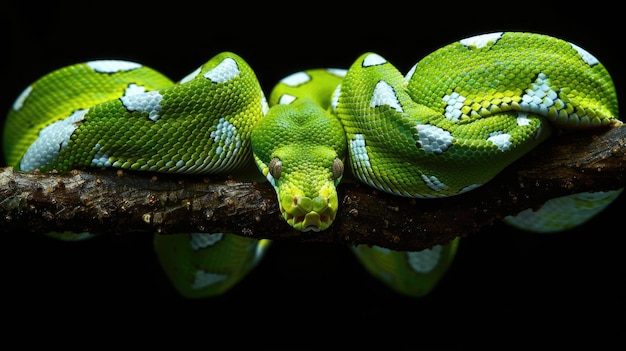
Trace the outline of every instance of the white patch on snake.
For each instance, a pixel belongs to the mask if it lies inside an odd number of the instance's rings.
[[[528,115],[520,113],[517,118],[516,121],[518,126],[526,126],[530,125],[530,119],[526,116]]]
[[[490,141],[497,146],[499,150],[504,152],[505,151],[509,150],[512,144],[510,141],[511,135],[500,131],[496,131],[498,132],[492,132],[487,140]]]
[[[387,63],[387,60],[377,54],[373,53],[368,55],[363,59],[362,67],[368,67],[372,66],[381,65]]]
[[[409,70],[405,76],[405,81],[408,82],[412,79],[412,77],[416,71],[417,65],[416,63],[415,66],[414,64],[410,70]]]
[[[125,96],[130,96],[140,94],[145,92],[146,88],[143,86],[142,86],[135,84],[131,84],[133,83],[129,84],[125,90],[124,95]]]
[[[419,274],[425,274],[429,273],[436,268],[441,258],[443,247],[440,245],[435,245],[431,248],[418,251],[409,251],[406,253],[407,263],[411,270]],[[371,247],[381,253],[388,255],[393,252],[389,249],[378,246],[374,245]],[[385,276],[386,280],[391,280],[389,276]]]
[[[354,140],[350,140],[350,149],[354,158],[357,163],[358,168],[366,169],[367,168],[371,168],[368,152],[367,152],[365,140],[363,134],[355,134]]]
[[[447,150],[452,145],[453,137],[450,132],[436,126],[425,124],[419,124],[415,126],[418,133],[419,139],[417,142],[420,148],[427,152],[435,154],[440,154]]]
[[[287,76],[280,80],[280,83],[282,83],[291,87],[295,87],[309,82],[311,81],[311,78],[306,72],[300,71]]]
[[[211,70],[204,74],[204,77],[210,80],[215,83],[223,83],[228,81],[236,77],[240,74],[239,68],[235,60],[231,58],[226,58]]]
[[[370,106],[373,108],[386,105],[394,109],[399,112],[403,112],[402,106],[397,98],[395,91],[389,84],[383,81],[379,81],[376,85],[371,99]]]
[[[551,89],[550,85],[550,81],[544,73],[539,73],[531,88],[528,88],[519,103],[521,110],[529,112],[539,114],[543,116],[549,116],[550,107],[554,106],[558,99],[560,100],[557,92]]]
[[[95,144],[92,150],[96,151],[93,158],[92,157],[91,165],[97,167],[111,167],[110,156],[102,151],[101,149],[101,145],[99,144]]]
[[[515,227],[536,232],[545,233],[562,231],[584,223],[610,205],[614,199],[622,193],[623,189],[613,190],[614,191],[589,193],[589,192],[573,194],[551,199],[547,201],[536,211],[532,208],[521,211],[517,215],[504,217],[504,222]]]
[[[462,114],[462,108],[466,99],[465,97],[454,91],[451,95],[446,95],[442,98],[446,105],[444,114],[447,119],[454,122],[458,122]]]
[[[278,104],[283,104],[287,105],[292,103],[292,102],[296,100],[296,96],[288,94],[284,94],[282,95],[281,95],[278,101]]]
[[[134,95],[124,96],[119,99],[128,111],[148,112],[149,116],[147,117],[151,120],[156,122],[160,117],[158,113],[161,109],[160,103],[164,97],[157,91],[148,92]]]
[[[196,290],[204,288],[219,283],[227,278],[227,275],[223,274],[215,273],[208,272],[204,270],[197,270],[195,276],[194,282],[193,283],[192,288]]]
[[[524,127],[528,127],[532,126],[531,121],[526,113],[519,112],[516,121],[518,126]],[[536,132],[534,138],[537,139],[541,137],[543,129],[543,125],[540,119],[537,123],[536,127]]]
[[[86,65],[96,72],[101,73],[114,73],[122,71],[128,71],[140,68],[143,66],[140,64],[135,62],[120,60],[96,60],[86,62]]]
[[[179,81],[179,84],[184,84],[196,78],[200,73],[202,69],[202,67],[198,67],[198,68],[184,77]]]
[[[339,103],[339,99],[341,94],[341,84],[338,84],[334,90],[331,97],[331,107],[333,111],[336,111]]]
[[[443,247],[440,245],[436,245],[431,248],[426,249],[418,251],[413,251],[407,252],[407,262],[411,269],[416,272],[421,274],[425,274],[431,272],[435,268],[436,268],[441,258]]]
[[[494,32],[496,33],[491,33],[478,35],[466,38],[459,41],[459,43],[467,47],[471,47],[473,46],[477,48],[481,48],[487,46],[491,42],[496,42],[502,36],[503,32]]]
[[[267,101],[267,99],[263,91],[260,92],[261,96],[261,104],[262,112],[263,116],[267,115],[267,113],[269,110],[269,105]]]
[[[338,77],[343,78],[346,76],[347,72],[347,70],[346,69],[334,68],[328,68],[327,71],[328,72]]]
[[[268,171],[266,175],[266,178],[268,181],[272,186],[276,186],[276,182],[274,177],[273,177],[269,171]]]
[[[253,245],[254,252],[255,252],[253,265],[257,264],[262,258],[263,257],[271,242],[271,241],[265,239],[261,239],[250,245]]]
[[[582,60],[590,66],[593,66],[599,64],[599,60],[594,56],[584,49],[570,42],[569,44],[577,51],[580,56]]]
[[[223,237],[223,233],[190,233],[190,245],[193,250],[196,251],[212,246],[221,241]]]
[[[45,127],[39,132],[39,136],[35,141],[28,149],[20,162],[20,169],[23,171],[30,171],[45,165],[58,158],[59,152],[67,146],[71,136],[78,127],[78,123],[82,121],[88,109],[74,111],[72,115],[62,120],[57,121]]]
[[[437,192],[443,191],[444,190],[448,188],[448,186],[442,182],[438,180],[438,178],[434,176],[432,176],[428,177],[427,175],[423,174],[422,173],[421,177],[425,184],[431,189]]]
[[[215,130],[211,132],[210,136],[218,146],[215,150],[215,154],[221,159],[228,159],[238,154],[238,152],[241,147],[242,143],[236,127],[224,118],[220,118],[217,125],[215,126]]]
[[[25,101],[32,91],[33,90],[32,86],[28,86],[28,87],[24,89],[16,99],[13,104],[12,108],[16,111],[20,110],[23,106]]]

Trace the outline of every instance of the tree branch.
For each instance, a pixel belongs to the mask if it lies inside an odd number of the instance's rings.
[[[104,169],[74,171],[69,174],[18,173],[9,167],[0,169],[0,229],[4,232],[40,233],[67,230],[100,234],[126,234],[149,231],[164,235],[187,232],[227,232],[248,237],[307,242],[331,242],[349,244],[373,244],[395,249],[416,250],[447,242],[456,237],[470,235],[506,216],[528,208],[537,208],[549,198],[580,192],[613,190],[625,187],[626,151],[626,127],[618,123],[611,128],[563,135],[552,138],[506,169],[489,183],[470,192],[450,198],[421,200],[394,196],[373,190],[367,186],[347,179],[339,186],[340,208],[334,224],[324,232],[298,232],[289,227],[281,217],[274,190],[267,182],[251,180],[243,173],[224,179],[180,175],[135,173]]]

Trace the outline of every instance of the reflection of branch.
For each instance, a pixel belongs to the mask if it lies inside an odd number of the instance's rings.
[[[549,198],[584,191],[604,191],[626,187],[626,127],[618,125],[607,130],[575,133],[552,138],[506,169],[488,184],[463,195],[443,199],[421,200],[398,197],[378,192],[358,183],[346,182],[339,185],[340,209],[333,225],[327,231],[301,233],[290,228],[280,216],[274,191],[267,182],[224,180],[175,175],[148,175],[110,170],[92,170],[64,175],[14,172],[11,167],[0,169],[0,228],[4,231],[39,233],[62,230],[85,231],[101,234],[126,234],[145,231],[167,234],[186,232],[228,232],[249,237],[308,242],[325,242],[374,244],[394,249],[420,249],[447,242],[454,237],[469,235],[505,216],[530,207],[537,207]]]

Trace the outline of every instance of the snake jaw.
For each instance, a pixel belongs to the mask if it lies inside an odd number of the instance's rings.
[[[303,232],[312,231],[317,232],[322,231],[328,228],[331,224],[335,217],[334,213],[330,215],[324,214],[320,214],[314,211],[309,212],[304,215],[296,216],[283,211],[283,217],[287,222],[291,226],[295,229]]]
[[[290,225],[294,228],[303,232],[311,231],[318,232],[327,228],[329,224],[322,222],[322,217],[317,213],[312,211],[303,216],[299,216],[295,217],[286,213],[284,213],[285,218]]]
[[[319,196],[312,198],[305,196],[295,196],[291,194],[283,194],[280,198],[280,210],[283,217],[292,228],[303,232],[312,231],[317,232],[325,230],[332,224],[336,216],[338,205],[336,193],[332,192],[329,196]]]

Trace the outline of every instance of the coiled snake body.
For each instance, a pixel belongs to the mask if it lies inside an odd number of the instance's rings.
[[[601,63],[577,45],[543,34],[507,32],[478,35],[444,46],[421,60],[404,75],[378,53],[364,53],[347,69],[314,69],[292,74],[279,82],[266,99],[253,71],[243,59],[230,51],[219,54],[176,83],[154,70],[134,62],[111,60],[92,61],[62,68],[37,80],[20,95],[9,113],[3,134],[7,163],[23,171],[55,169],[62,172],[78,167],[112,167],[142,171],[210,174],[231,172],[252,158],[262,174],[275,188],[283,217],[293,228],[302,231],[323,231],[333,223],[339,204],[336,191],[348,162],[355,177],[369,186],[395,195],[423,199],[453,196],[479,187],[559,129],[602,128],[618,122],[618,102],[611,77]],[[221,233],[195,233],[175,235],[154,235],[155,250],[168,277],[184,297],[214,296],[227,291],[257,265],[270,242]],[[411,296],[423,296],[432,290],[452,262],[459,240],[417,252],[400,252],[378,247],[356,246],[352,250],[368,271],[395,290]],[[505,219],[508,224],[535,231],[561,231],[584,222],[611,203],[622,191],[578,194],[550,201],[538,211],[529,210]],[[71,238],[64,233],[50,233],[54,237]]]

